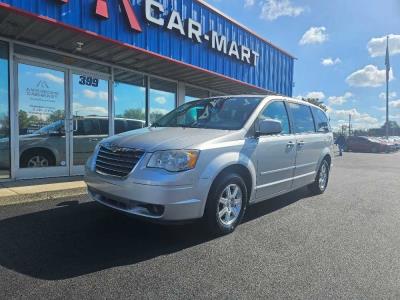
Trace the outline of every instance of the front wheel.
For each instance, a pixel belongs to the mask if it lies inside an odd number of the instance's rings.
[[[308,186],[309,190],[315,195],[323,194],[324,193],[326,189],[328,184],[329,178],[330,167],[328,162],[327,159],[324,159],[321,164],[314,182]]]
[[[206,222],[207,226],[212,233],[220,235],[227,234],[233,232],[242,219],[247,205],[247,190],[244,181],[240,175],[233,173],[218,179],[212,187],[208,198],[204,217],[204,221]]]

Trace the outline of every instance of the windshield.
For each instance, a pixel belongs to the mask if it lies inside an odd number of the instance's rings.
[[[263,97],[228,97],[226,98],[219,98],[196,100],[182,105],[160,119],[151,126],[156,127],[178,127],[201,128],[233,130],[237,130],[243,127],[245,123],[254,110],[258,105],[262,101]]]
[[[40,134],[42,135],[56,132],[61,131],[64,125],[64,121],[62,120],[58,120],[60,121],[57,121],[45,126],[34,132],[36,134]]]

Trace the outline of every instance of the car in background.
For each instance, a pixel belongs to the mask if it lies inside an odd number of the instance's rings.
[[[63,160],[66,156],[65,142],[66,136],[65,131],[64,120],[58,120],[43,127],[29,134],[21,134],[19,137],[20,167],[27,168],[55,166],[59,166],[65,164]],[[74,117],[73,127],[74,133],[74,162],[78,165],[85,164],[87,158],[93,151],[98,142],[108,136],[109,128],[109,118],[95,117],[89,117]],[[140,120],[121,118],[115,118],[115,134],[145,127],[145,122]],[[8,156],[8,139],[0,139],[0,156]],[[0,169],[3,167],[0,163]]]
[[[396,136],[393,136],[389,137],[389,140],[394,144],[396,152],[398,150],[400,150],[400,137]]]
[[[393,146],[391,144],[381,140],[377,138],[364,136],[351,136],[347,138],[345,150],[347,151],[358,152],[364,152],[377,153],[388,152],[392,151]]]

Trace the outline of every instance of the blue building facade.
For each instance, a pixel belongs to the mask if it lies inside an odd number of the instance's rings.
[[[30,0],[1,0],[13,7],[38,15],[47,17],[82,30],[93,32],[99,36],[140,48],[156,54],[229,77],[275,93],[291,96],[293,84],[293,69],[294,61],[293,57],[215,10],[202,1],[190,0],[106,0],[48,0],[44,1]],[[128,8],[124,7],[124,3],[131,7],[133,13],[140,27],[140,31],[134,29],[130,26],[127,14]],[[193,35],[189,38],[188,20],[192,20],[200,25],[200,34],[198,39]],[[242,59],[241,46],[256,52],[256,56],[250,55],[250,63]],[[107,11],[107,16],[96,14],[97,4],[102,2]],[[153,18],[163,23],[163,25],[156,24],[146,17],[146,6],[150,8]],[[222,36],[226,42],[225,51],[218,51],[215,44],[221,41]],[[171,21],[172,30],[167,28],[172,12],[177,12],[178,17]],[[238,57],[234,48],[228,56],[231,44],[236,42]],[[215,41],[213,49],[213,31]],[[183,32],[179,27],[181,21]]]
[[[0,181],[5,180],[78,175],[83,174],[85,162],[95,147],[104,137],[147,126],[179,105],[195,99],[216,96],[242,94],[271,94],[292,96],[294,57],[201,0],[0,0]]]

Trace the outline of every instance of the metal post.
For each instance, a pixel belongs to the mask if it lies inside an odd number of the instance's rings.
[[[389,137],[389,81],[387,77],[386,84],[386,139],[390,138]]]
[[[390,70],[389,53],[389,36],[387,36],[387,41],[386,56],[385,60],[386,72],[386,138],[388,141],[389,137],[389,74]]]
[[[348,134],[350,137],[351,133],[351,114],[349,114],[349,119],[348,130]]]

